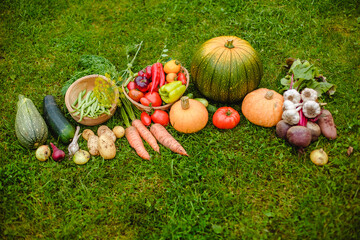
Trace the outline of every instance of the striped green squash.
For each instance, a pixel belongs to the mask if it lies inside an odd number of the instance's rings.
[[[42,145],[46,142],[48,135],[48,129],[46,124],[43,118],[32,101],[22,95],[19,95],[19,99],[17,103],[17,110],[15,122],[15,129],[16,135],[21,145],[25,147],[30,149],[34,149]]]
[[[236,102],[244,98],[246,94],[257,88],[263,75],[263,67],[259,55],[248,42],[235,36],[221,36],[209,40],[202,44],[199,49],[195,52],[191,65],[191,76],[198,90],[206,97],[219,102],[229,103]]]

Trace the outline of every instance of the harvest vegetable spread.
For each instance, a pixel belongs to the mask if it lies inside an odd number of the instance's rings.
[[[160,58],[144,67],[139,66],[139,71],[133,72],[134,63],[143,43],[136,45],[136,52],[123,71],[118,72],[113,64],[103,57],[92,55],[85,55],[80,58],[79,64],[80,68],[64,85],[61,92],[66,97],[68,111],[64,113],[57,103],[63,102],[52,95],[44,96],[42,116],[31,100],[22,95],[19,96],[15,125],[16,136],[23,147],[37,150],[33,153],[39,161],[46,161],[50,158],[57,162],[66,161],[68,156],[75,164],[82,165],[87,164],[93,158],[114,159],[119,148],[119,141],[127,141],[127,146],[141,159],[150,160],[155,156],[161,154],[159,144],[164,146],[175,154],[190,156],[195,153],[188,153],[180,142],[170,133],[169,128],[183,134],[196,134],[205,128],[212,128],[211,131],[227,132],[241,125],[241,114],[252,124],[273,129],[275,134],[303,153],[309,145],[323,136],[327,140],[337,139],[337,131],[334,119],[324,100],[326,96],[335,94],[336,86],[328,82],[319,69],[307,61],[291,58],[286,59],[287,74],[280,81],[282,88],[277,91],[266,87],[258,88],[263,74],[263,66],[258,53],[247,41],[234,36],[220,36],[207,41],[196,50],[191,63],[191,75],[178,59],[164,59],[168,50],[164,48]],[[327,163],[329,158],[324,149],[316,149],[311,152],[310,159],[314,164],[321,166]],[[188,92],[189,84],[197,88],[198,92]],[[115,121],[107,122],[108,118],[121,118]],[[68,118],[68,112],[73,119]],[[119,114],[114,115],[115,109]],[[242,109],[240,113],[235,109]]]

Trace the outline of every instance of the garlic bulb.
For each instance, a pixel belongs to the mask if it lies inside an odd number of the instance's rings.
[[[73,138],[72,142],[69,144],[68,149],[69,153],[69,157],[73,156],[79,149],[79,147],[78,142],[77,142],[81,134],[79,133],[80,129],[80,128],[78,125],[76,128],[76,131]]]
[[[300,93],[296,90],[294,89],[290,89],[286,91],[283,94],[284,100],[288,100],[294,103],[295,104],[300,103],[301,97]]]
[[[287,110],[296,109],[296,108],[295,104],[291,101],[289,100],[285,100],[283,103],[283,111]]]
[[[303,109],[303,114],[308,118],[314,118],[318,116],[321,112],[320,104],[314,101],[310,100],[311,101],[306,101],[303,106],[302,111]]]
[[[299,123],[300,119],[300,117],[299,112],[295,109],[291,109],[289,110],[285,110],[282,115],[282,119],[287,123],[291,125],[295,125]]]
[[[302,90],[301,94],[301,98],[303,102],[310,101],[316,101],[318,96],[317,91],[313,89],[309,88],[304,88],[306,89]]]

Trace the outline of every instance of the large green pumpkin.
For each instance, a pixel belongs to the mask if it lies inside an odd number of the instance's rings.
[[[17,111],[15,121],[15,132],[18,139],[21,145],[27,148],[32,149],[37,148],[46,142],[48,135],[48,129],[46,124],[44,120],[34,104],[30,99],[23,96],[24,95],[19,95],[19,99],[17,103]]]
[[[216,101],[227,103],[236,102],[244,98],[246,94],[257,88],[263,75],[263,67],[259,55],[246,40],[233,36],[221,36],[209,40],[202,44],[199,49],[195,52],[191,65],[191,77],[199,91],[206,97]]]

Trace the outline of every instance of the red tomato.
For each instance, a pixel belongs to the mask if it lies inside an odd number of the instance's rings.
[[[150,125],[152,120],[150,115],[146,112],[144,112],[146,111],[142,112],[140,117],[141,121],[145,126],[149,126]]]
[[[169,123],[169,116],[167,112],[162,110],[157,109],[157,110],[153,111],[155,112],[151,115],[151,118],[154,123],[158,123],[164,126],[168,125]]]
[[[137,102],[139,102],[142,97],[144,97],[144,94],[140,91],[136,89],[133,89],[129,91],[129,94],[128,94],[131,99]]]
[[[179,72],[177,76],[177,80],[182,82],[183,85],[185,85],[187,81],[185,74],[183,72]]]
[[[127,86],[128,89],[131,90],[136,88],[136,86],[135,82],[131,81],[130,81]]]
[[[238,112],[234,109],[230,107],[221,107],[214,113],[213,118],[213,123],[217,128],[224,129],[231,129],[235,127],[239,122],[240,120],[240,116]]]
[[[141,104],[146,105],[144,106],[149,106],[151,104],[152,107],[161,106],[162,104],[162,100],[158,92],[152,92],[154,93],[148,92],[140,99]]]

